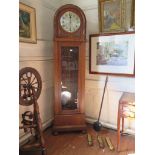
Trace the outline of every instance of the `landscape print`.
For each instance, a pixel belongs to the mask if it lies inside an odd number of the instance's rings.
[[[128,43],[129,45],[128,41],[124,40],[125,41],[121,40],[123,41],[116,41],[118,42],[112,41],[107,41],[99,42],[95,43],[98,45],[96,45],[97,49],[96,58],[96,65],[103,65],[120,66],[127,66],[128,64]]]

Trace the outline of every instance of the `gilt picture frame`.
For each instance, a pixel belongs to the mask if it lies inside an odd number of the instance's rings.
[[[124,32],[125,30],[125,0],[98,0],[99,14],[99,31],[102,33],[115,33]]]
[[[135,61],[134,59],[135,51],[135,33],[133,32],[124,32],[126,33],[122,33],[98,34],[93,34],[89,36],[89,45],[90,43],[89,52],[89,73],[92,74],[105,74],[112,75],[125,76],[129,76],[134,77],[135,73],[135,69],[134,65]]]
[[[132,0],[131,5],[131,22],[130,26],[131,28],[135,28],[135,0]]]
[[[31,43],[37,43],[36,26],[36,13],[35,8],[31,7],[20,2],[19,5],[19,40],[20,42]]]

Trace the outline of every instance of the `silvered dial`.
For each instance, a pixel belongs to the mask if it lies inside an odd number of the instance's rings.
[[[74,32],[79,29],[80,25],[80,19],[78,15],[71,11],[68,11],[66,12],[61,16],[60,21],[61,26],[65,31],[70,32]]]

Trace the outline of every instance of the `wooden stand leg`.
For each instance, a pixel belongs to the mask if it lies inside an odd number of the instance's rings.
[[[118,111],[117,124],[117,151],[119,151],[120,137],[120,118],[121,120],[120,115],[120,108],[119,106]]]
[[[124,130],[124,117],[122,115],[122,129],[121,133],[123,134]]]

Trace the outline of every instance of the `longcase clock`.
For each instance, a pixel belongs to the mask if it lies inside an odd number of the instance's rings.
[[[84,98],[85,90],[84,92],[85,84],[85,52],[86,46],[85,48],[86,40],[86,20],[85,16],[83,12],[80,8],[76,6],[71,4],[67,4],[59,8],[56,12],[54,18],[54,46],[55,66],[54,77],[55,82],[54,83],[55,88],[54,113],[54,117],[53,134],[62,131],[66,131],[79,130],[86,131],[85,117],[84,112]]]

